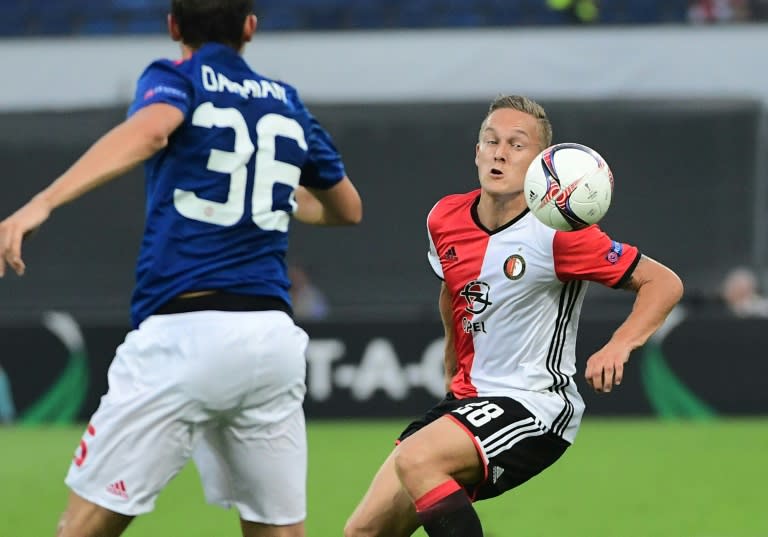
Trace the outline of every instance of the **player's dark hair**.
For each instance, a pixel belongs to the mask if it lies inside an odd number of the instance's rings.
[[[215,42],[231,46],[239,50],[243,44],[243,27],[245,20],[249,14],[253,13],[254,5],[253,0],[171,0],[171,13],[177,22],[181,35],[183,43],[195,49],[206,43]]]
[[[542,106],[533,100],[527,97],[516,95],[500,95],[493,100],[490,105],[486,116],[481,126],[480,135],[484,131],[488,116],[496,110],[504,108],[508,108],[529,114],[538,120],[540,140],[543,149],[551,145],[552,137],[552,127],[545,110]]]

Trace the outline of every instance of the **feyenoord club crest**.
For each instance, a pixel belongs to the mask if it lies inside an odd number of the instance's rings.
[[[520,254],[515,254],[508,257],[504,263],[503,270],[506,277],[511,280],[517,280],[521,278],[525,271],[526,264],[524,259]]]

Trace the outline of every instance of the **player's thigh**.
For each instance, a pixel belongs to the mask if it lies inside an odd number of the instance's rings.
[[[445,415],[425,426],[402,441],[395,452],[395,467],[401,480],[408,488],[415,487],[433,476],[448,475],[464,485],[478,482],[483,477],[483,463],[471,434],[460,424]]]
[[[408,495],[402,487],[395,470],[393,452],[388,457],[377,472],[364,496],[348,520],[344,529],[344,537],[408,537],[421,525],[416,516],[414,504]]]
[[[57,529],[56,537],[118,537],[130,523],[134,517],[119,514],[92,503],[72,492],[70,494],[67,507],[60,520]]]

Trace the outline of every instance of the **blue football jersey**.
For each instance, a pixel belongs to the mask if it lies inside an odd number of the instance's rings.
[[[343,163],[329,136],[303,104],[293,86],[256,74],[233,48],[221,44],[206,44],[185,61],[160,60],[152,63],[140,77],[129,115],[152,103],[166,103],[181,109],[186,119],[170,138],[167,146],[145,163],[146,184],[145,229],[138,260],[131,312],[134,327],[168,301],[186,291],[217,290],[247,295],[277,297],[290,304],[288,279],[285,263],[290,217],[295,208],[294,191],[299,184],[320,189],[333,187],[345,176]]]

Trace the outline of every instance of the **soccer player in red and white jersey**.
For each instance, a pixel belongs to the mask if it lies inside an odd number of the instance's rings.
[[[558,232],[543,225],[527,209],[523,187],[525,173],[534,156],[551,144],[552,129],[543,107],[524,96],[502,96],[493,101],[480,129],[475,158],[481,188],[467,193],[447,196],[438,202],[428,215],[429,263],[442,282],[438,304],[445,329],[446,398],[407,427],[345,527],[345,537],[408,537],[421,525],[430,537],[476,537],[484,535],[472,502],[494,497],[523,483],[555,462],[575,439],[584,407],[572,377],[576,373],[575,342],[581,306],[589,281],[637,293],[631,313],[602,348],[588,359],[585,373],[588,384],[598,392],[608,392],[621,383],[630,352],[647,342],[682,296],[683,285],[675,272],[641,254],[635,246],[611,240],[596,224],[580,231]]]

